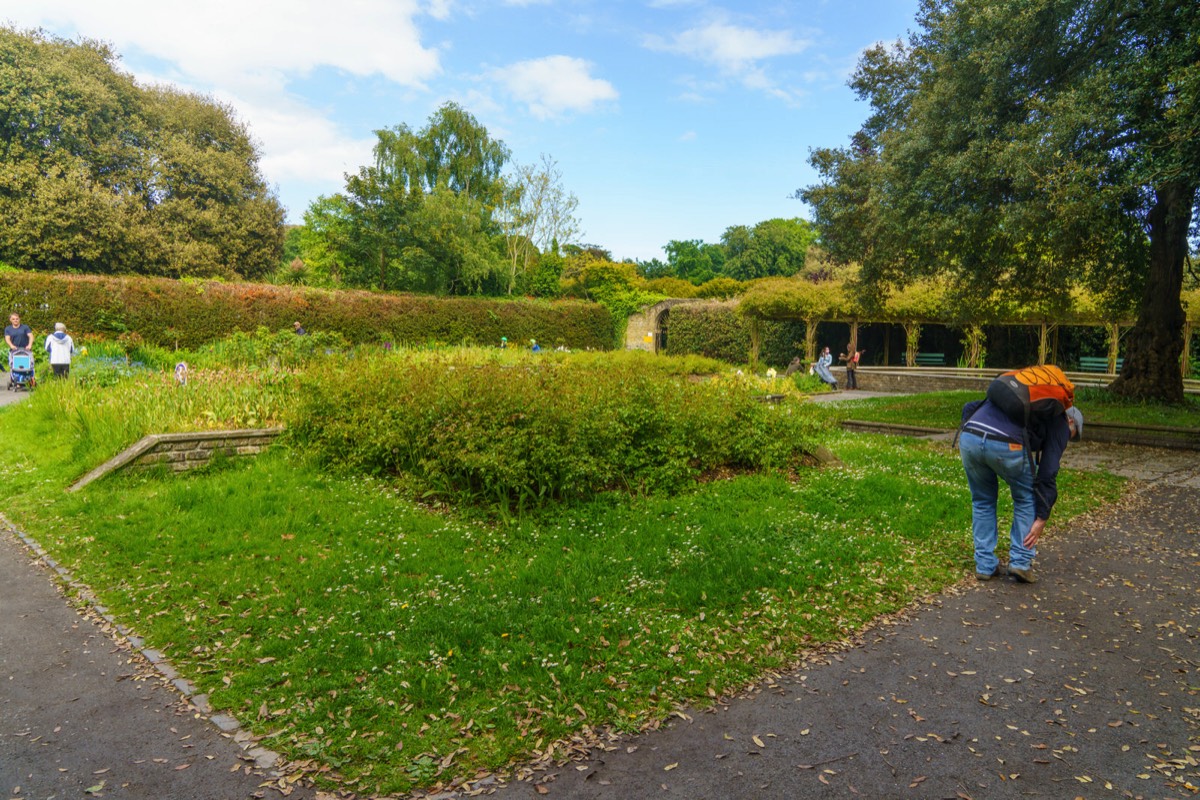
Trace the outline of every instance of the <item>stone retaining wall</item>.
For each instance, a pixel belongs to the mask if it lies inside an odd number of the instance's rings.
[[[972,369],[921,367],[860,367],[857,372],[857,382],[859,390],[886,392],[911,393],[957,390],[975,390],[983,392],[994,377],[1000,373],[1000,369]],[[1114,380],[1114,376],[1097,373],[1066,372],[1067,377],[1078,387],[1106,387]],[[1188,379],[1183,381],[1185,394],[1200,394],[1200,381]],[[832,371],[842,389],[846,384],[844,367],[833,367]]]
[[[164,434],[156,434],[145,437],[122,453],[91,471],[70,487],[67,491],[76,491],[91,482],[114,471],[125,469],[146,469],[161,465],[168,466],[177,473],[208,464],[217,453],[230,457],[240,457],[258,454],[272,443],[281,432],[283,428],[267,428]]]

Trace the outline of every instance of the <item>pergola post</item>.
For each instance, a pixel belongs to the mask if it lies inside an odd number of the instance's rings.
[[[982,325],[971,324],[964,327],[965,339],[967,347],[965,357],[968,366],[974,368],[983,368],[985,332]]]
[[[1050,339],[1050,335],[1057,327],[1057,323],[1051,324],[1044,321],[1040,324],[1039,335],[1039,347],[1038,364],[1044,364],[1048,363],[1050,349],[1049,345]]]
[[[750,339],[750,348],[749,359],[751,369],[756,372],[758,368],[761,349],[761,322],[757,317],[751,316],[749,329]]]
[[[816,361],[816,351],[817,331],[820,319],[805,319],[805,347],[806,359],[810,364]]]
[[[922,328],[921,322],[904,322],[902,325],[904,329],[906,337],[906,344],[905,362],[907,367],[914,367],[916,364],[916,357],[919,347],[919,340]]]
[[[1116,374],[1116,364],[1119,351],[1120,331],[1120,327],[1119,323],[1114,323],[1108,326],[1109,330],[1108,372],[1111,374]]]

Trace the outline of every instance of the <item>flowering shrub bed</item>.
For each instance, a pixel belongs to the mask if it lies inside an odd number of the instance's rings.
[[[362,359],[351,367],[332,367],[306,377],[288,434],[293,446],[315,455],[321,462],[346,466],[353,471],[401,477],[420,494],[510,510],[535,507],[548,501],[578,499],[613,488],[637,493],[677,490],[714,470],[789,468],[811,449],[825,422],[799,401],[770,406],[756,400],[757,384],[732,380],[707,381],[664,375],[648,364],[618,363],[607,365],[530,358],[514,363],[473,361],[447,354],[418,360],[383,357]]]

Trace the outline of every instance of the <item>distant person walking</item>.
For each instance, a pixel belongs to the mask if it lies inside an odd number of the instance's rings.
[[[72,337],[67,334],[65,325],[59,321],[55,326],[55,331],[47,336],[44,347],[49,356],[49,361],[56,378],[68,378],[74,347]]]
[[[301,325],[300,321],[295,321],[293,324],[293,329],[295,334],[301,336],[307,335],[307,331]]]

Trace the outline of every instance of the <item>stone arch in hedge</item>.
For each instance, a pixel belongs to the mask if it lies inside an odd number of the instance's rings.
[[[677,298],[665,300],[641,310],[629,318],[627,323],[625,350],[643,350],[654,353],[665,351],[670,312],[675,306],[699,303],[708,301],[698,298]]]

